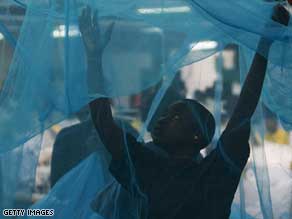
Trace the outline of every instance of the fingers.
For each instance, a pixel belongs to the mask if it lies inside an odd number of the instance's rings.
[[[272,17],[273,20],[279,23],[287,26],[289,22],[290,17],[289,13],[285,8],[285,7],[279,4],[274,7],[274,11]]]
[[[109,27],[106,31],[104,37],[104,41],[105,39],[104,43],[104,47],[108,44],[111,39],[113,28],[114,28],[115,22],[112,22]]]
[[[79,15],[78,20],[80,28],[82,27],[82,24],[84,20],[85,16],[85,9],[83,9],[80,16]]]
[[[92,18],[91,9],[88,5],[85,10],[85,22],[89,25],[91,26],[92,24]]]
[[[80,16],[78,20],[79,21],[79,25],[80,31],[85,42],[88,48],[93,47],[92,45],[95,44],[94,47],[99,47],[101,50],[105,48],[111,39],[112,32],[114,27],[115,23],[114,21],[110,23],[104,34],[104,37],[101,37],[100,31],[99,20],[99,14],[98,10],[91,11],[93,10],[88,6],[87,7],[83,9]],[[95,45],[100,44],[97,46]]]
[[[93,17],[92,16],[92,9],[89,7],[91,6],[87,6],[82,10],[81,14],[78,19],[79,27],[80,30],[82,34],[87,34],[92,33],[99,32],[98,19],[98,14],[97,10],[95,11]]]
[[[85,8],[83,9],[82,10],[81,14],[78,18],[79,27],[82,33],[83,30],[85,30],[87,21],[88,20],[87,17],[87,8]]]
[[[278,14],[279,14],[284,18],[288,18],[290,16],[289,13],[284,6],[280,5],[277,5],[279,6],[275,9],[278,10]]]
[[[110,37],[112,34],[113,29],[115,25],[115,22],[114,21],[110,23],[112,24],[109,25],[109,27],[106,32],[106,37],[110,38]]]
[[[98,25],[98,16],[99,18],[98,10],[95,10],[94,13],[93,17],[93,21],[92,22],[94,27],[97,27]]]
[[[98,10],[95,10],[94,13],[92,21],[93,28],[98,36],[100,33],[99,19],[99,15]]]
[[[88,6],[86,6],[82,11],[80,17],[79,15],[79,20],[85,22],[89,23],[90,22],[91,24],[91,8]]]
[[[82,10],[81,14],[78,19],[80,21],[91,25],[95,27],[99,26],[98,25],[98,21],[99,15],[98,10],[94,10],[93,15],[92,17],[92,11],[90,7],[88,6],[87,6]]]

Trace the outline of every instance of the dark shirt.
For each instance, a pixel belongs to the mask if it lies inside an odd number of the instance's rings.
[[[97,145],[103,145],[99,139],[95,129],[91,121],[86,121],[81,123],[65,128],[57,135],[53,148],[51,166],[51,186],[53,187],[59,179],[76,166],[83,160],[89,156],[92,153],[97,150]]]
[[[239,126],[241,127],[234,126],[224,131],[219,140],[216,148],[204,159],[199,163],[194,161],[186,166],[184,162],[177,160],[171,159],[152,150],[148,146],[137,142],[135,138],[128,134],[126,135],[126,139],[122,140],[122,131],[113,125],[109,105],[105,104],[100,104],[95,107],[96,111],[96,127],[105,146],[112,150],[112,153],[120,153],[113,150],[123,144],[122,156],[114,156],[110,166],[110,171],[117,181],[132,195],[136,196],[137,194],[147,198],[147,207],[144,206],[143,212],[147,212],[147,219],[228,219],[230,214],[231,205],[243,170],[249,157],[249,143],[250,125],[249,121]],[[140,216],[145,219],[145,214]]]
[[[110,170],[113,175],[121,185],[129,191],[134,187],[133,183],[139,186],[142,192],[145,193],[148,199],[148,218],[153,219],[182,219],[186,218],[201,219],[225,219],[229,218],[231,205],[240,179],[241,173],[247,161],[249,154],[243,155],[241,162],[234,162],[228,158],[222,146],[222,139],[218,144],[217,148],[198,165],[195,161],[187,166],[163,156],[161,156],[146,147],[134,142],[128,145],[134,170],[132,174],[130,169],[129,160],[126,154],[122,160],[113,160],[110,166]],[[240,141],[233,142],[236,147],[239,144],[248,144],[248,139],[239,139]],[[134,174],[136,181],[133,181]]]

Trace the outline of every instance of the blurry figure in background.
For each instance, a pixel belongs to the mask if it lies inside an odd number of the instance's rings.
[[[85,107],[79,111],[76,115],[80,123],[74,125],[63,129],[57,134],[55,142],[53,146],[52,158],[51,163],[51,170],[50,183],[52,187],[67,173],[88,157],[90,155],[95,152],[101,153],[105,155],[105,159],[109,162],[109,157],[105,150],[103,145],[98,136],[91,119],[90,114],[88,107]],[[120,126],[122,122],[127,129],[133,136],[137,136],[137,132],[129,125],[127,121],[121,120],[114,121]],[[109,179],[109,175],[106,170],[104,173],[105,179]]]
[[[63,129],[59,132],[54,143],[53,148],[51,166],[51,175],[50,179],[51,183],[52,188],[57,182],[62,177],[73,168],[92,153],[97,150],[97,146],[102,144],[97,136],[95,129],[89,116],[89,109],[83,109],[77,113],[77,118],[79,119],[80,123]]]
[[[266,132],[265,139],[268,141],[279,144],[284,144],[288,145],[290,142],[289,137],[289,133],[288,133],[283,129],[280,126],[276,115],[272,112],[264,105],[263,104],[265,122],[266,128]]]
[[[257,106],[260,97],[268,61],[265,57],[257,53],[254,58],[233,113],[227,125],[218,142],[217,147],[203,160],[199,162],[195,159],[202,149],[206,147],[212,140],[215,129],[215,122],[211,113],[197,101],[185,99],[170,105],[166,111],[156,119],[151,134],[154,141],[147,144],[137,142],[131,134],[124,133],[120,127],[116,126],[113,119],[109,100],[105,98],[96,99],[90,103],[92,119],[103,143],[112,156],[110,171],[117,181],[133,196],[146,197],[146,206],[142,207],[141,215],[136,215],[140,218],[161,219],[201,218],[208,219],[229,219],[231,205],[243,170],[249,157],[250,150],[249,146],[250,126],[251,118]],[[83,12],[79,20],[79,24],[86,50],[88,63],[88,75],[98,74],[102,77],[103,73],[101,57],[104,49],[110,38],[105,40],[106,44],[101,44],[100,40],[98,18],[97,13],[91,18],[91,10],[88,6]],[[272,19],[284,25],[289,23],[289,14],[281,5],[274,8]],[[261,39],[258,46],[261,51],[268,55],[272,41]],[[104,86],[102,81],[96,81],[98,87]],[[102,214],[99,208],[94,208],[98,213]],[[110,194],[106,193],[105,197]]]

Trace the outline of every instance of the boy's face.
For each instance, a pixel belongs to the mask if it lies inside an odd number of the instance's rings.
[[[177,147],[170,150],[179,150],[180,145],[184,145],[189,144],[194,142],[195,135],[198,129],[195,125],[193,116],[189,108],[186,103],[182,102],[177,102],[169,107],[167,111],[159,118],[153,128],[151,133],[153,140],[157,145],[162,146],[166,150],[168,150],[168,147]]]

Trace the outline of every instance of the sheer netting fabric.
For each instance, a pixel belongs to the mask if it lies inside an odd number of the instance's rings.
[[[237,0],[59,0],[1,0],[0,5],[0,200],[1,218],[3,209],[54,209],[54,216],[22,216],[18,218],[87,219],[153,219],[153,206],[165,202],[171,211],[165,210],[171,219],[185,207],[184,200],[196,189],[191,186],[184,189],[185,195],[172,203],[162,195],[165,199],[151,201],[145,192],[155,179],[153,174],[140,176],[138,169],[148,165],[160,165],[160,160],[152,160],[140,154],[142,147],[162,157],[169,156],[153,144],[151,134],[152,126],[171,104],[187,98],[196,100],[212,113],[217,123],[213,140],[194,160],[202,160],[207,164],[194,174],[193,183],[198,185],[201,179],[209,180],[208,171],[218,157],[212,156],[212,151],[217,150],[219,138],[233,112],[243,84],[252,64],[253,57],[258,54],[269,62],[260,101],[252,118],[249,142],[251,150],[249,158],[236,179],[238,186],[232,204],[229,219],[292,219],[292,143],[289,136],[292,126],[292,25],[285,26],[271,17],[276,4],[281,4],[291,13],[292,7],[285,1]],[[122,161],[114,160],[105,143],[104,136],[110,135],[106,119],[101,127],[102,133],[96,127],[90,102],[108,99],[115,126],[122,132],[112,134],[111,142],[121,137],[124,148]],[[97,42],[106,43],[100,57],[89,57],[80,26],[80,17],[89,8],[93,25],[98,26]],[[90,69],[90,61],[102,65],[102,74],[95,69]],[[109,118],[106,109],[101,109],[102,115],[99,120]],[[259,45],[262,40],[271,43],[270,49]],[[194,219],[199,210],[195,205],[193,211]],[[222,156],[228,164],[229,160],[222,152]],[[173,171],[173,177],[177,176],[178,171]],[[164,193],[164,185],[158,193]],[[173,179],[169,176],[169,185]],[[210,201],[210,210],[214,207]]]

